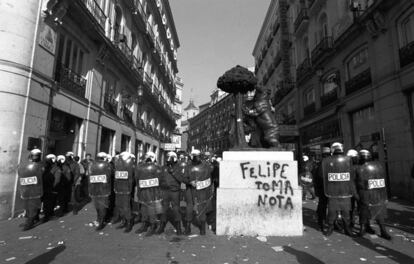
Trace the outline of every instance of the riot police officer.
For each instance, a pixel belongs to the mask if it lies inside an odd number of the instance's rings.
[[[185,223],[190,222],[190,224],[188,228],[190,228],[191,224],[191,218],[188,218],[188,215],[192,216],[193,209],[192,207],[191,194],[189,188],[187,188],[189,178],[187,177],[188,157],[182,153],[179,156],[178,166],[180,167],[180,170],[184,171],[183,181],[180,186],[180,212],[182,216],[182,220],[184,228],[186,228],[187,224]],[[187,235],[191,233],[191,230],[186,229],[183,233]]]
[[[60,217],[67,213],[69,208],[69,203],[71,199],[72,191],[72,184],[73,180],[71,170],[66,160],[65,156],[61,155],[60,154],[57,158],[57,162],[59,167],[62,172],[62,176],[59,185],[58,189],[57,202],[59,206],[58,216]]]
[[[35,221],[39,219],[39,214],[41,206],[41,198],[43,194],[43,182],[44,166],[41,160],[41,154],[42,152],[38,149],[33,149],[30,153],[29,158],[29,162],[24,165],[19,165],[18,169],[19,183],[21,198],[23,201],[27,219],[22,230],[25,231],[33,228],[35,224]]]
[[[324,232],[324,225],[326,222],[326,218],[328,199],[325,194],[324,189],[322,170],[322,161],[319,161],[315,166],[313,172],[314,178],[313,178],[315,194],[318,198],[318,203],[316,213],[317,213],[317,217],[318,225],[321,231]],[[322,160],[328,157],[331,156],[331,151],[329,147],[323,147],[322,150],[321,157],[322,155]]]
[[[157,215],[163,213],[162,206],[162,196],[160,186],[160,180],[162,173],[162,168],[156,164],[155,153],[151,152],[147,152],[145,156],[145,163],[140,164],[136,167],[135,174],[136,184],[137,182],[138,199],[141,206],[142,224],[140,228],[135,233],[141,233],[146,232],[145,236],[152,236],[155,232],[157,228],[156,219],[157,221]]]
[[[391,238],[384,226],[384,219],[386,215],[386,209],[387,197],[385,177],[385,171],[382,165],[379,161],[373,161],[371,154],[368,150],[361,150],[360,153],[361,164],[357,170],[357,187],[360,199],[360,230],[359,235],[362,236],[367,232],[372,233],[376,232],[370,227],[370,219],[375,219],[380,229],[380,236],[390,241]]]
[[[200,151],[196,149],[192,151],[192,160],[189,166],[188,170],[188,174],[190,185],[190,191],[195,214],[198,225],[200,229],[200,234],[205,236],[206,232],[206,214],[212,210],[212,205],[211,200],[213,197],[213,187],[211,183],[211,178],[212,166],[206,163],[201,161]],[[191,221],[187,221],[187,225],[191,224],[192,218],[191,214]]]
[[[352,233],[349,227],[349,214],[351,207],[351,198],[355,193],[354,176],[354,172],[352,169],[351,159],[344,155],[344,149],[342,143],[334,142],[331,147],[332,156],[325,158],[322,162],[322,168],[325,194],[328,198],[328,229],[326,233],[326,237],[332,234],[335,220],[342,220],[345,234],[352,236]]]
[[[359,165],[359,159],[358,152],[354,149],[349,149],[346,155],[351,158],[352,164],[352,169],[354,170],[354,174],[357,170]],[[356,211],[357,205],[356,207],[357,202],[357,198],[355,194],[351,199],[350,221],[350,226],[351,228],[354,227],[355,221],[354,212]]]
[[[65,155],[66,160],[66,164],[69,166],[71,175],[70,189],[71,197],[71,201],[73,214],[77,214],[81,207],[80,201],[82,197],[79,197],[80,192],[78,192],[78,190],[81,186],[81,181],[80,164],[74,160],[74,153],[69,151]]]
[[[134,179],[135,167],[134,162],[132,157],[129,152],[122,152],[119,158],[115,160],[114,164],[115,166],[114,184],[115,200],[115,210],[119,212],[119,216],[121,217],[121,224],[116,228],[119,229],[125,228],[125,234],[131,231],[134,223],[131,211],[131,195],[134,183],[135,177]]]
[[[61,170],[56,163],[56,157],[53,153],[46,156],[45,171],[43,175],[43,187],[44,193],[42,198],[44,215],[43,222],[47,222],[54,214],[54,209],[56,205],[57,195],[58,191],[58,187],[62,174]]]
[[[163,212],[159,229],[157,230],[157,234],[161,234],[163,232],[167,222],[167,211],[171,203],[174,220],[174,225],[177,231],[177,235],[182,235],[181,224],[181,215],[179,210],[180,208],[180,191],[181,185],[184,181],[185,168],[183,168],[176,162],[178,161],[177,156],[175,152],[167,152],[167,165],[163,167],[163,172],[161,182],[161,187],[163,191]]]
[[[105,225],[105,219],[109,205],[109,196],[111,192],[111,168],[109,164],[105,159],[107,154],[101,151],[97,156],[97,160],[92,164],[89,179],[89,187],[88,185],[89,194],[92,198],[97,214],[98,225],[96,229],[98,231],[103,229]]]

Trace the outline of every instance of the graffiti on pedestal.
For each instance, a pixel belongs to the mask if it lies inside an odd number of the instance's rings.
[[[240,163],[241,174],[244,181],[245,180],[252,181],[253,187],[258,190],[262,190],[262,193],[258,194],[257,201],[257,207],[263,207],[268,206],[285,210],[291,210],[295,208],[292,202],[292,198],[294,195],[294,189],[292,185],[291,178],[289,177],[290,167],[288,163],[270,162],[268,161],[263,163],[258,163],[244,162]]]

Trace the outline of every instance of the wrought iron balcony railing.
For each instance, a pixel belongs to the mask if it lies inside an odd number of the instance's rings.
[[[133,62],[132,66],[134,70],[138,73],[141,78],[144,76],[142,76],[143,74],[143,65],[142,61],[138,60],[134,55],[133,58]]]
[[[368,68],[368,69],[360,73],[349,80],[345,83],[346,96],[365,87],[371,84],[372,82],[370,68]]]
[[[84,77],[77,73],[73,71],[69,68],[62,64],[58,64],[56,69],[55,80],[59,83],[60,87],[78,96],[83,98],[85,97],[86,85],[87,81]]]
[[[145,73],[145,81],[149,87],[151,87],[153,83],[153,81],[150,75],[146,72]]]
[[[129,123],[132,124],[133,124],[133,115],[132,111],[125,106],[122,107],[123,116],[124,120]]]
[[[321,98],[321,106],[323,107],[328,105],[334,102],[338,99],[337,90],[335,89],[327,93],[322,95]]]
[[[307,8],[302,8],[297,17],[294,23],[294,31],[296,32],[300,26],[303,22],[309,21],[308,11]]]
[[[86,6],[89,11],[94,17],[97,21],[100,26],[104,31],[105,28],[106,16],[104,12],[97,2],[95,1],[97,0],[82,0],[83,2]]]
[[[311,55],[312,59],[312,64],[316,64],[319,59],[323,57],[323,55],[324,55],[332,49],[333,45],[333,38],[329,36],[326,36],[320,41],[312,51]]]
[[[105,94],[104,101],[104,109],[108,112],[113,113],[111,114],[117,115],[118,111],[118,103],[112,96],[106,95]]]
[[[142,16],[143,21],[146,21],[146,15],[144,9],[144,8],[141,3],[140,0],[134,0],[134,6],[135,8],[134,12],[133,10],[134,14],[140,14],[141,18]]]
[[[279,102],[283,100],[283,98],[287,95],[293,90],[295,86],[295,82],[289,81],[290,80],[286,80],[284,81],[280,81],[277,85],[278,89],[275,94],[273,102],[274,105],[278,104]]]
[[[297,82],[299,82],[308,76],[308,75],[311,71],[312,70],[312,66],[311,61],[309,57],[306,57],[302,63],[300,64],[299,65],[296,70],[296,74]]]
[[[311,102],[313,103],[310,103],[304,107],[304,115],[305,117],[311,115],[311,114],[315,113],[316,109],[316,105],[315,102]]]
[[[400,63],[400,67],[403,67],[414,62],[414,41],[413,41],[404,46],[405,47],[400,48],[399,53]]]

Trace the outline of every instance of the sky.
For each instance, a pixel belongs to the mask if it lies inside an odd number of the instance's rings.
[[[187,106],[191,97],[197,106],[209,102],[211,93],[216,86],[217,80],[224,72],[237,65],[248,67],[254,67],[253,50],[271,0],[169,0],[181,46],[178,49],[177,59],[179,74],[184,83],[183,98],[183,108]]]

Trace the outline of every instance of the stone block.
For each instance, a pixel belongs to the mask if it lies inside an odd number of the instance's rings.
[[[293,152],[281,152],[261,151],[237,152],[223,152],[224,159],[220,164],[220,187],[217,191],[217,235],[276,236],[301,236],[303,231],[302,212],[302,191],[298,184],[298,178],[297,161],[293,161]]]

